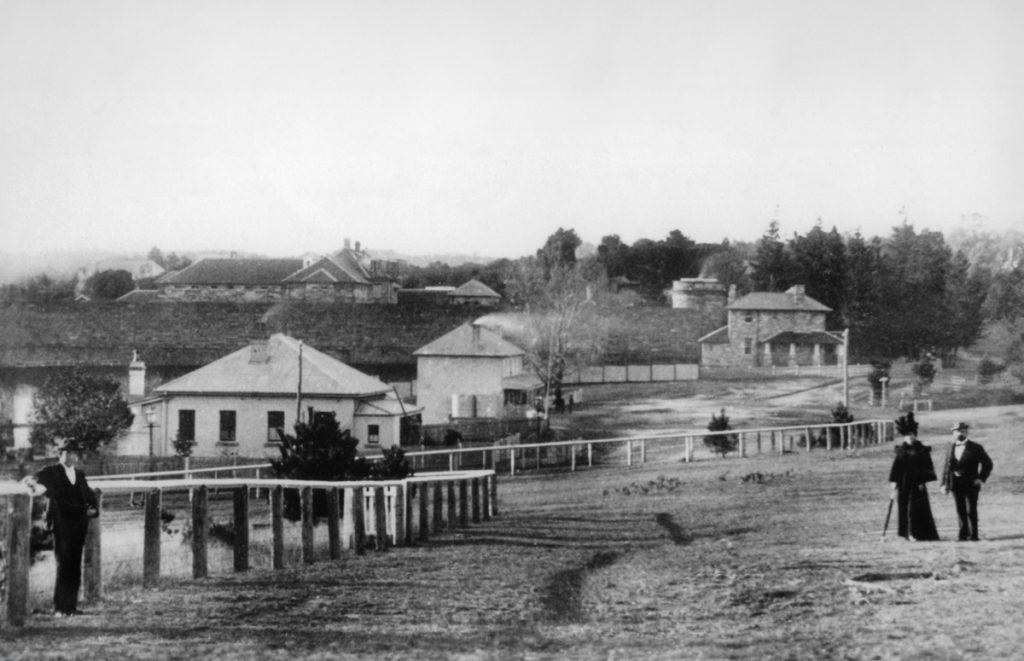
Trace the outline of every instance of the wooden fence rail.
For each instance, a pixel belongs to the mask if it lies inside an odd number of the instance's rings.
[[[315,521],[314,493],[325,493],[329,560],[340,560],[343,550],[362,555],[368,548],[380,551],[430,540],[430,536],[489,519],[497,514],[497,477],[491,470],[420,474],[400,481],[322,482],[250,478],[153,480],[145,483],[141,582],[146,589],[159,586],[161,577],[161,543],[165,495],[188,496],[191,530],[192,577],[197,579],[209,576],[210,496],[214,491],[228,492],[232,495],[233,570],[240,573],[250,569],[253,521],[250,505],[254,493],[268,493],[271,537],[271,567],[281,570],[286,565],[284,521],[286,491],[297,493],[301,507],[301,563],[317,562],[314,540]],[[20,483],[0,483],[0,628],[24,626],[29,607],[31,554],[30,547],[32,498]],[[110,555],[103,542],[103,500],[111,495],[141,491],[139,480],[104,480],[93,483],[101,509],[100,517],[90,521],[83,562],[82,588],[85,601],[97,601],[103,596],[103,558]],[[432,505],[434,512],[433,524],[428,513]],[[448,515],[440,519],[443,507]]]

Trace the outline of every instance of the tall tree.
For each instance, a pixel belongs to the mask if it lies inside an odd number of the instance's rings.
[[[582,242],[573,229],[564,229],[560,227],[547,240],[544,245],[537,252],[537,260],[546,273],[550,273],[552,269],[570,267],[576,263],[576,250],[581,246]]]
[[[793,284],[791,277],[791,263],[786,247],[780,237],[779,225],[778,221],[773,220],[764,235],[760,238],[755,247],[755,253],[751,263],[751,284],[756,291],[766,291],[771,292],[784,291]]]
[[[92,376],[79,369],[57,372],[48,378],[34,397],[34,425],[30,436],[33,447],[43,449],[58,438],[69,440],[78,450],[86,452],[96,452],[112,442],[119,434],[130,426],[134,418],[117,382],[108,378]]]
[[[805,236],[794,236],[790,243],[792,277],[795,284],[804,284],[808,295],[833,309],[827,321],[829,327],[841,326],[846,293],[846,279],[848,271],[846,247],[843,239],[835,228],[826,233],[822,228],[820,220]]]

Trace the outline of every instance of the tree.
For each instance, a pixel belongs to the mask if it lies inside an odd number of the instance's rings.
[[[549,275],[552,269],[559,268],[567,268],[576,264],[576,250],[581,246],[582,242],[573,229],[566,230],[560,227],[550,236],[542,247],[537,252],[536,257],[545,274]]]
[[[107,270],[97,272],[88,280],[88,286],[96,297],[111,300],[116,299],[134,289],[134,281],[131,273],[124,270]]]
[[[67,439],[77,450],[89,453],[97,452],[109,444],[122,432],[130,427],[134,418],[117,382],[109,378],[92,376],[78,369],[56,373],[47,379],[34,398],[34,425],[30,436],[33,448],[44,450],[57,439]]]
[[[296,422],[293,435],[281,433],[280,457],[270,461],[277,478],[318,481],[340,481],[374,479],[402,479],[413,474],[401,448],[388,448],[380,460],[369,461],[357,453],[358,440],[352,436],[350,430],[342,430],[334,415],[318,416],[310,423]],[[290,520],[299,520],[301,516],[301,505],[298,490],[285,490],[284,514]],[[323,490],[315,490],[313,504],[315,517],[321,518],[327,514],[327,493]]]
[[[826,233],[822,228],[820,219],[815,227],[802,237],[798,235],[791,240],[789,250],[792,256],[791,271],[794,284],[804,284],[808,295],[833,309],[828,316],[827,327],[834,327],[842,323],[842,310],[844,306],[846,294],[846,280],[848,272],[846,247],[844,241],[835,228]]]
[[[738,445],[738,436],[735,434],[728,434],[716,433],[704,437],[704,444],[715,453],[724,456],[730,452],[735,451]],[[707,428],[709,432],[721,432],[731,430],[731,425],[723,407],[717,416],[713,414]]]
[[[750,286],[750,280],[747,274],[748,265],[746,251],[739,246],[724,240],[721,245],[707,255],[701,264],[700,277],[714,278],[727,287],[736,286],[738,292],[743,293],[749,292]]]
[[[785,246],[780,237],[778,221],[773,220],[770,224],[769,228],[757,243],[755,248],[755,252],[751,265],[751,279],[753,288],[757,291],[764,291],[771,292],[784,291],[793,283],[790,276],[791,268],[790,259]]]

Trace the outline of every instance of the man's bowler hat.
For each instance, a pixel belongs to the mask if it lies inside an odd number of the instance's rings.
[[[951,431],[965,431],[969,430],[969,424],[965,422],[960,422],[950,427]]]

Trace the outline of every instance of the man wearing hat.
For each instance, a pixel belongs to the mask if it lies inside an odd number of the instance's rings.
[[[993,468],[993,463],[981,445],[968,439],[969,425],[965,422],[961,422],[951,428],[954,438],[947,453],[942,476],[942,490],[944,494],[953,493],[959,524],[959,541],[969,540],[978,541],[978,523],[977,504],[981,486],[988,478]]]
[[[45,467],[34,475],[26,477],[23,481],[35,495],[45,494],[49,499],[47,514],[47,526],[52,527],[54,538],[54,548],[57,567],[54,595],[55,615],[59,617],[71,616],[79,613],[77,606],[80,583],[83,551],[89,519],[98,516],[97,498],[86,481],[85,473],[76,466],[79,459],[79,450],[73,443],[62,441],[57,444],[58,462]]]

